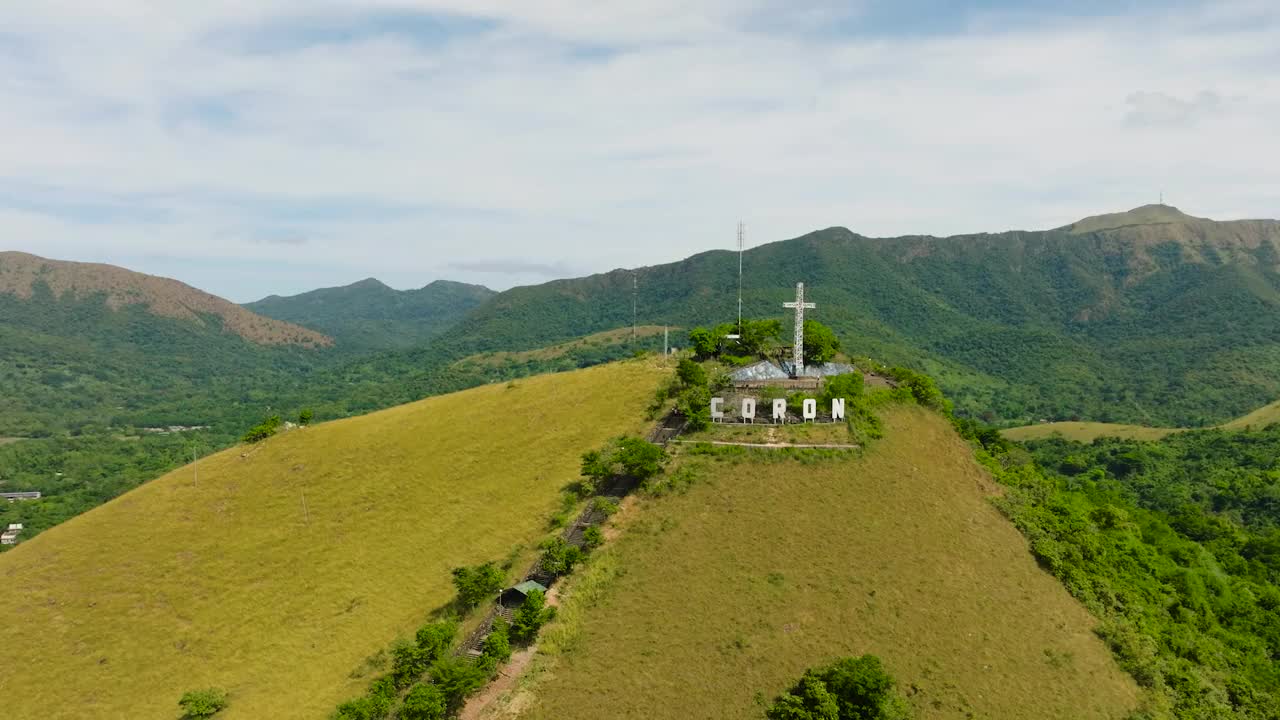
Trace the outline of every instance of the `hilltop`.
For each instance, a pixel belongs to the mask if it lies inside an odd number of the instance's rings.
[[[171,719],[183,691],[213,685],[230,690],[233,705],[218,718],[325,718],[341,700],[360,693],[369,680],[366,660],[415,628],[453,596],[449,572],[455,566],[502,559],[539,539],[565,485],[577,477],[580,454],[613,436],[644,429],[644,411],[662,374],[649,362],[628,362],[437,397],[373,414],[288,432],[257,446],[232,448],[159,478],[0,555],[0,575],[9,591],[0,647],[32,649],[0,673],[0,693],[7,716],[52,718],[115,717]]]
[[[439,280],[418,289],[397,291],[372,277],[347,286],[320,289],[288,297],[273,295],[243,306],[258,314],[312,328],[333,337],[342,349],[359,351],[409,348],[421,345],[455,324],[471,310],[496,293],[482,286]]]
[[[792,298],[795,282],[804,281],[817,307],[812,317],[830,325],[856,352],[924,370],[937,378],[962,411],[998,422],[1029,422],[1044,418],[1193,426],[1224,421],[1256,407],[1260,398],[1280,397],[1280,360],[1271,349],[1280,337],[1280,223],[1273,220],[1215,221],[1192,217],[1164,205],[1089,219],[1056,230],[936,237],[871,238],[837,227],[749,249],[744,256],[744,312],[751,317],[782,317],[781,303]],[[736,313],[737,260],[732,252],[711,250],[678,262],[512,289],[498,294],[472,312],[466,325],[444,333],[434,345],[461,356],[495,349],[530,350],[631,323],[631,277],[637,278],[639,323],[690,326],[716,323]]]
[[[318,347],[332,344],[332,339],[318,332],[256,314],[230,302],[172,279],[142,274],[111,265],[51,260],[24,253],[7,251],[0,253],[0,292],[31,302],[65,304],[75,301],[94,300],[116,312],[128,306],[140,306],[153,315],[186,321],[199,326],[214,327],[260,345],[297,345],[307,347]]]
[[[1123,718],[1138,706],[1139,691],[1093,631],[1097,621],[1037,564],[1017,530],[989,502],[998,489],[943,417],[920,408],[899,406],[885,411],[886,434],[863,454],[799,454],[774,451],[694,453],[679,460],[696,479],[685,493],[643,500],[623,523],[619,540],[582,580],[570,580],[561,624],[547,629],[547,650],[526,689],[490,717],[568,720],[599,717],[603,706],[612,718],[760,718],[760,698],[773,698],[809,667],[838,657],[871,653],[881,657],[903,690],[916,718]]]

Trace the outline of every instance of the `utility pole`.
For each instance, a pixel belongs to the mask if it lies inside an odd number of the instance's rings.
[[[669,354],[669,327],[664,325],[664,350],[663,357],[666,358]]]

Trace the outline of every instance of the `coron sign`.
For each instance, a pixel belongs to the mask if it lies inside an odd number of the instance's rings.
[[[750,397],[741,398],[738,416],[743,422],[754,422],[757,414],[757,399]],[[787,418],[787,402],[785,398],[774,398],[772,402],[772,423],[785,423]],[[802,401],[802,417],[804,421],[816,420],[818,416],[817,399],[807,398]],[[721,422],[725,419],[724,404],[724,398],[716,397],[710,400],[710,413],[712,421]],[[831,402],[831,417],[833,421],[845,419],[845,398],[833,398]]]

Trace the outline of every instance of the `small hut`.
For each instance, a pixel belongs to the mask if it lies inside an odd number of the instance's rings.
[[[516,607],[522,604],[527,596],[535,590],[547,593],[547,587],[540,583],[533,580],[526,580],[502,592],[499,598],[499,604],[505,607]]]

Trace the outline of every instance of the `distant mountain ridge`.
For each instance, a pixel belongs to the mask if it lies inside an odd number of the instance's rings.
[[[340,347],[351,350],[403,349],[421,345],[455,324],[470,311],[493,296],[496,292],[482,286],[443,280],[438,280],[418,289],[396,290],[372,277],[346,286],[320,289],[288,297],[273,295],[243,306],[255,313],[315,329],[335,337]]]
[[[333,340],[321,333],[286,322],[261,316],[231,302],[171,279],[139,273],[112,265],[53,260],[21,252],[0,251],[0,292],[28,301],[35,297],[37,285],[45,284],[56,300],[67,296],[79,300],[100,296],[107,307],[114,311],[130,305],[141,305],[154,315],[187,321],[200,325],[206,324],[206,315],[221,318],[222,328],[254,343],[265,345],[297,345],[305,347],[321,347],[331,345]]]
[[[920,367],[936,376],[963,411],[1009,422],[1080,417],[1093,420],[1193,426],[1227,420],[1280,397],[1280,222],[1270,220],[1216,221],[1192,217],[1168,206],[1148,206],[1128,212],[1085,219],[1061,229],[938,237],[869,238],[838,226],[750,249],[744,255],[744,312],[749,316],[788,319],[780,304],[792,298],[795,282],[804,281],[817,308],[811,317],[834,326],[852,353]],[[731,321],[736,315],[737,260],[734,252],[716,249],[676,262],[515,288],[497,295],[469,315],[467,325],[446,331],[436,343],[464,354],[494,349],[531,349],[631,323],[632,275],[638,280],[638,322],[648,325],[694,325]]]

